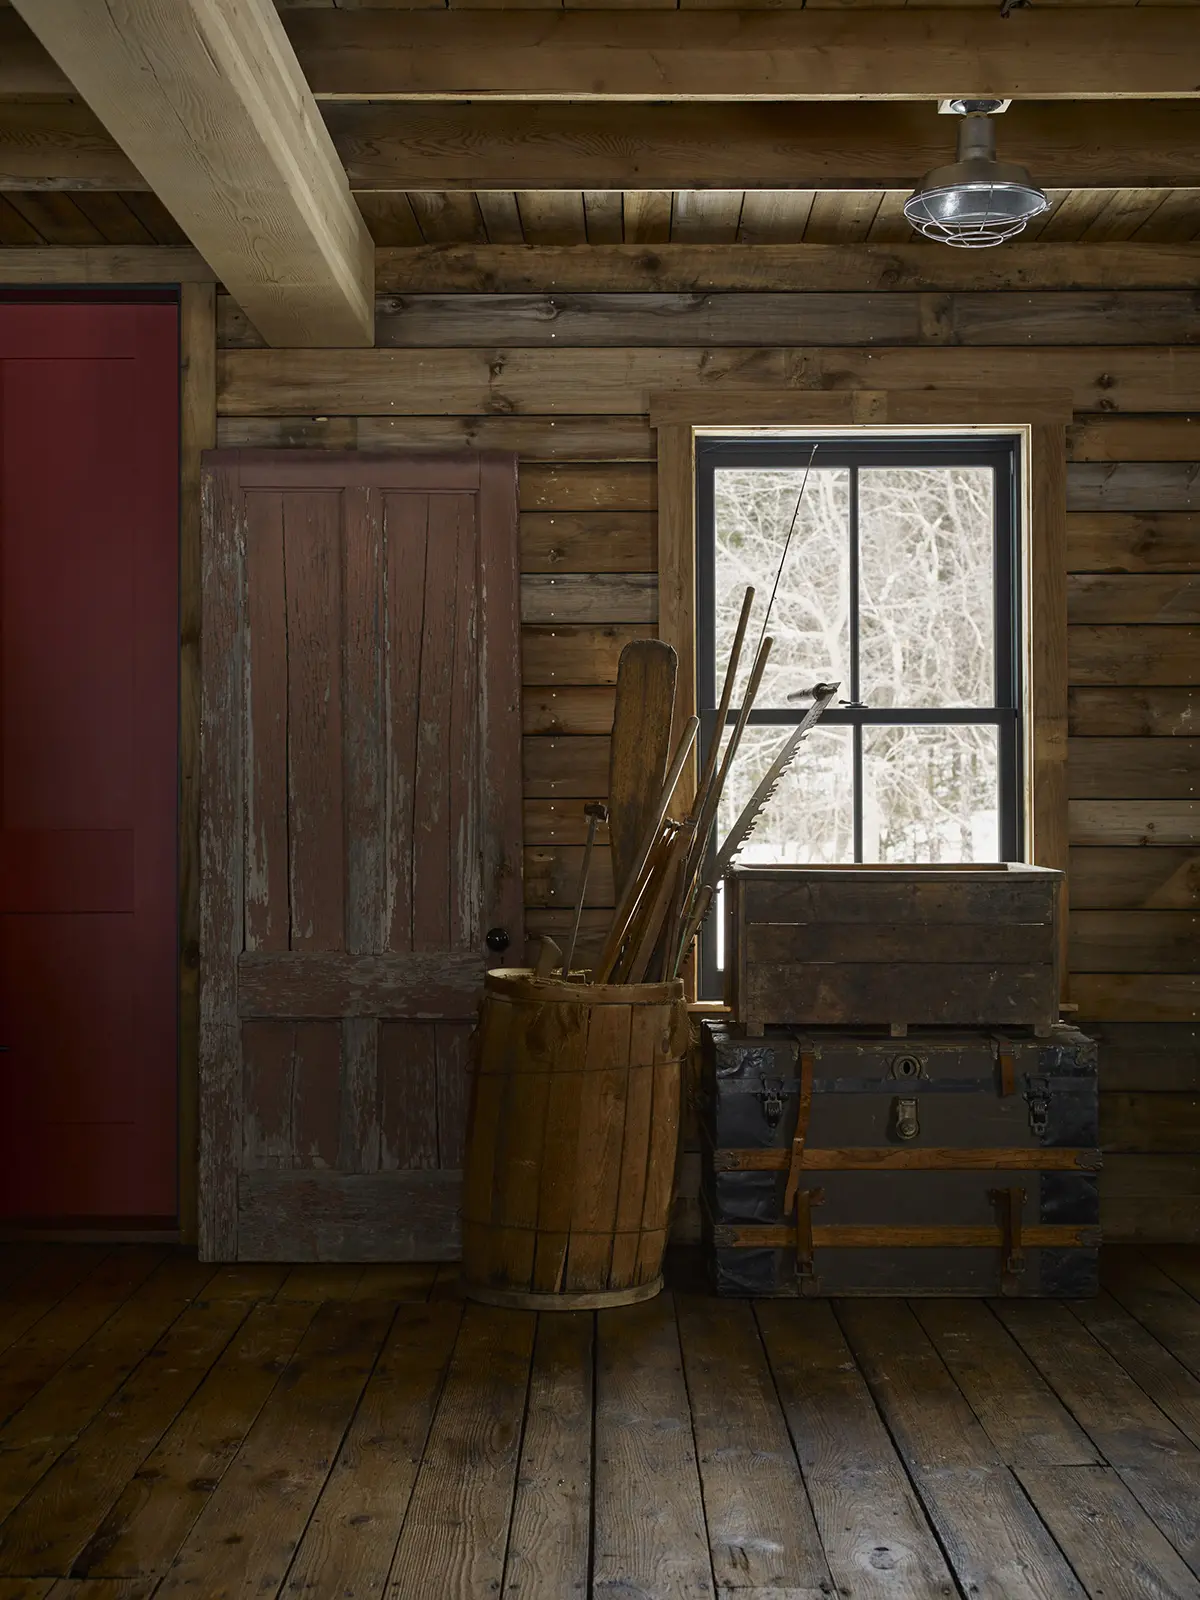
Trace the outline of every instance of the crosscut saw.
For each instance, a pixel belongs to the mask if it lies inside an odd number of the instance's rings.
[[[810,691],[813,702],[766,772],[732,826],[724,842],[700,877],[681,947],[682,953],[686,951],[710,908],[717,886],[727,873],[765,809],[779,783],[794,759],[804,738],[828,707],[840,687],[840,683],[819,683]]]

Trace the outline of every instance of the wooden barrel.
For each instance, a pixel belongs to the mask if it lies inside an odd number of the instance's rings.
[[[463,1195],[463,1284],[469,1297],[497,1304],[542,1309],[571,1309],[626,1304],[658,1293],[674,1188],[680,1112],[682,1062],[688,1046],[688,1020],[682,984],[585,985],[538,979],[522,968],[487,973],[478,1039],[467,1140]]]

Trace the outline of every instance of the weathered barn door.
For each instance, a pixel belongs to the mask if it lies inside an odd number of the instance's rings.
[[[515,458],[504,456],[380,457],[275,451],[212,453],[205,466],[204,664],[202,838],[201,1249],[205,1259],[431,1259],[457,1256],[459,1175],[467,1096],[467,1044],[493,927],[507,930],[516,957],[522,948],[518,565]]]

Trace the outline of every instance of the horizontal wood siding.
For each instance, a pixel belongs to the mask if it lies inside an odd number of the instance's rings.
[[[221,303],[220,443],[375,449],[485,447],[517,450],[522,459],[521,496],[526,898],[530,933],[564,934],[584,844],[582,802],[605,795],[616,661],[626,641],[654,634],[657,615],[657,488],[648,394],[677,387],[869,387],[875,385],[1067,386],[1075,393],[1076,417],[1067,439],[1070,684],[1071,983],[1080,1023],[1102,1036],[1106,1225],[1112,1237],[1200,1239],[1200,1032],[1197,1028],[1200,807],[1200,354],[1195,291],[1159,288],[1080,290],[1066,271],[1011,294],[870,288],[791,293],[786,265],[747,249],[744,278],[724,292],[697,292],[614,254],[611,285],[581,278],[575,257],[535,252],[492,273],[486,249],[446,257],[442,292],[393,266],[397,291],[380,296],[375,352],[267,351],[233,304]],[[600,836],[579,943],[585,960],[603,938],[613,889],[606,837]]]

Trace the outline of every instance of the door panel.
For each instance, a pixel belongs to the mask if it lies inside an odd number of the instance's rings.
[[[0,1216],[14,1220],[172,1218],[176,1213],[178,553],[178,325],[174,304],[0,304],[0,1045]]]
[[[211,1258],[448,1258],[458,1251],[457,1196],[467,1101],[467,1044],[487,955],[484,932],[499,922],[521,950],[516,464],[512,457],[379,458],[282,451],[214,453],[206,469],[204,835],[202,991],[202,1248]]]

